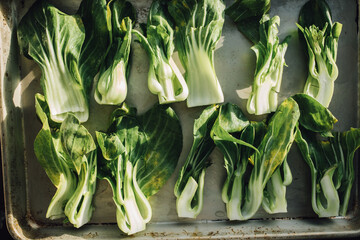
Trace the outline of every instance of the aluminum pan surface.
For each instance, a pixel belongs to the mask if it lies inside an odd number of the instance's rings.
[[[34,104],[34,94],[41,91],[39,85],[40,71],[34,62],[19,56],[14,36],[11,31],[34,1],[9,1],[1,3],[1,43],[2,115],[2,151],[8,225],[14,237],[25,239],[41,238],[50,239],[112,239],[124,237],[116,226],[115,213],[115,206],[112,201],[111,190],[106,181],[99,181],[96,195],[94,199],[95,211],[91,222],[81,229],[75,229],[58,221],[51,221],[45,218],[46,209],[55,190],[45,173],[36,160],[33,150],[33,141],[41,126],[35,115]],[[326,219],[318,219],[312,211],[310,203],[308,167],[299,156],[295,146],[289,154],[289,162],[295,181],[287,188],[288,214],[267,215],[261,208],[251,221],[244,222],[226,222],[225,206],[221,200],[220,190],[225,176],[220,152],[216,149],[211,156],[213,165],[207,169],[205,183],[204,209],[196,220],[179,219],[176,214],[173,188],[179,168],[185,159],[192,141],[191,135],[193,120],[199,115],[202,108],[187,109],[184,103],[177,103],[172,106],[178,114],[183,127],[184,141],[183,151],[175,173],[162,190],[150,199],[153,211],[153,217],[145,232],[134,235],[139,238],[237,238],[241,237],[256,238],[272,237],[277,238],[308,238],[351,236],[360,234],[360,222],[358,209],[359,201],[358,195],[359,181],[358,175],[354,187],[354,197],[349,208],[349,214],[346,218]],[[359,121],[358,88],[357,0],[328,0],[333,13],[333,20],[343,23],[343,31],[339,42],[338,63],[340,73],[335,85],[334,98],[329,108],[338,119],[337,130],[344,130],[357,125]],[[219,80],[225,94],[225,100],[235,103],[244,109],[255,66],[255,55],[250,49],[250,44],[227,18],[224,27],[222,37],[215,54],[215,66]],[[300,8],[306,1],[286,0],[273,0],[270,15],[279,15],[281,19],[280,32],[280,40],[288,35],[292,36],[285,58],[288,66],[284,71],[281,93],[281,100],[301,90],[306,78],[306,66],[303,50],[299,44],[295,23]],[[136,107],[140,113],[146,111],[158,98],[150,94],[146,84],[148,65],[147,56],[139,44],[134,43],[132,70],[130,76],[127,102]],[[115,108],[99,106],[92,100],[90,120],[86,125],[91,132],[95,130],[105,130],[108,119],[99,117],[98,111],[108,114]],[[145,21],[150,1],[132,1],[137,8],[139,21]],[[62,10],[70,13],[76,11],[80,1],[53,1]],[[233,1],[226,1],[227,5]]]

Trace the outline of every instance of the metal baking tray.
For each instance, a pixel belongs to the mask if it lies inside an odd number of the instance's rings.
[[[153,216],[145,231],[130,237],[123,235],[116,225],[115,211],[110,186],[104,181],[99,181],[94,199],[95,210],[91,222],[78,230],[60,220],[52,221],[45,218],[47,208],[55,189],[36,159],[33,150],[33,141],[41,126],[36,116],[34,106],[34,94],[41,91],[39,86],[40,70],[35,63],[19,55],[16,37],[16,25],[35,0],[1,0],[0,5],[0,32],[1,122],[1,147],[7,226],[14,239],[116,239],[120,238],[151,239],[189,239],[274,238],[278,239],[331,238],[355,237],[360,235],[359,188],[359,164],[356,164],[356,177],[347,217],[328,218],[320,219],[313,213],[310,202],[309,183],[310,179],[309,170],[294,144],[288,158],[294,179],[292,184],[287,188],[288,212],[284,214],[268,215],[261,208],[253,219],[243,222],[226,220],[225,207],[220,193],[225,174],[221,153],[216,148],[210,157],[213,163],[206,171],[203,210],[196,220],[177,218],[173,189],[179,168],[184,161],[192,143],[192,125],[194,120],[200,113],[202,108],[187,109],[185,103],[177,103],[172,105],[179,116],[183,127],[184,145],[177,169],[169,181],[157,194],[150,198],[153,211]],[[338,60],[339,76],[335,83],[335,91],[330,109],[339,120],[336,126],[337,131],[359,126],[358,19],[358,0],[327,0],[333,12],[333,20],[343,23],[343,29],[339,43]],[[230,101],[245,109],[247,93],[252,81],[255,64],[255,55],[250,49],[251,45],[237,29],[230,19],[226,18],[222,36],[215,54],[215,66],[219,80],[225,94],[225,101]],[[300,8],[307,0],[272,0],[270,16],[279,15],[281,19],[280,36],[282,40],[287,34],[292,36],[285,58],[288,66],[284,70],[281,92],[281,100],[301,91],[306,78],[306,62],[303,51],[299,43],[297,29],[295,25]],[[134,43],[132,68],[129,81],[128,103],[138,108],[140,113],[151,107],[158,99],[147,90],[147,81],[148,62],[146,54],[138,43]],[[108,121],[106,116],[115,108],[99,106],[92,100],[90,121],[85,125],[92,132],[106,129]],[[58,1],[52,0],[54,4],[67,13],[75,12],[81,0],[70,0]],[[139,21],[146,21],[150,0],[131,1],[136,7]],[[228,0],[224,2],[228,5],[234,0]]]

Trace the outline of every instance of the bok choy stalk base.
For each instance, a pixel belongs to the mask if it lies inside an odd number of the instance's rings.
[[[136,30],[132,30],[136,35],[149,56],[150,62],[148,77],[148,89],[154,94],[158,95],[158,100],[160,104],[165,104],[175,102],[184,101],[187,97],[189,93],[188,87],[183,76],[174,61],[172,57],[175,48],[173,23],[169,15],[165,1],[161,0],[154,0],[150,8],[145,36]]]
[[[191,107],[208,105],[223,102],[224,98],[223,93],[214,68],[214,55],[215,47],[220,38],[224,22],[224,14],[225,4],[220,0],[173,0],[168,2],[168,10],[174,21],[176,26],[176,40],[175,42],[181,63],[185,69],[185,77],[189,90],[189,94],[187,100],[187,106]]]
[[[148,198],[158,192],[172,174],[175,168],[182,149],[182,133],[179,121],[175,113],[170,107],[163,105],[156,105],[145,113],[141,115],[136,115],[136,109],[129,107],[124,103],[121,108],[114,111],[111,118],[111,125],[106,133],[100,132],[96,132],[97,141],[102,153],[99,159],[99,170],[98,177],[108,181],[113,191],[113,199],[116,205],[116,215],[118,226],[123,232],[130,235],[144,230],[152,215],[151,207]]]
[[[338,43],[342,28],[342,24],[337,22],[333,23],[330,9],[325,0],[309,0],[302,8],[300,12],[298,26],[300,34],[299,35],[302,40],[305,39],[304,49],[307,49],[308,65],[308,75],[303,92],[313,97],[326,107],[328,107],[332,98],[334,90],[334,83],[338,76],[338,68],[336,62],[337,59]]]
[[[91,218],[93,210],[92,203],[93,196],[96,188],[97,162],[96,145],[91,135],[73,114],[68,114],[61,124],[55,122],[50,119],[49,107],[46,102],[44,96],[37,94],[35,98],[37,114],[43,125],[34,142],[34,149],[37,159],[51,181],[57,189],[55,194],[51,201],[46,214],[46,218],[55,219],[66,217],[68,221],[78,228],[87,223]]]

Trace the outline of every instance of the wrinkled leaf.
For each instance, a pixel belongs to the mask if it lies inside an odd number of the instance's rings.
[[[326,108],[315,99],[307,94],[295,94],[292,98],[298,103],[300,111],[300,117],[299,121],[302,126],[307,129],[314,132],[327,132],[332,130],[334,125],[338,121],[327,108]]]
[[[81,49],[81,54],[79,60],[79,72],[82,77],[86,91],[89,92],[92,86],[93,80],[95,76],[98,72],[101,64],[104,60],[105,56],[109,50],[109,46],[111,43],[111,25],[108,20],[108,16],[106,4],[107,0],[83,0],[80,5],[78,12],[78,14],[81,18],[85,28],[85,38],[84,43]]]
[[[235,0],[233,4],[228,7],[225,12],[231,19],[236,25],[240,32],[242,32],[249,40],[255,44],[260,40],[259,25],[260,20],[264,14],[266,14],[270,10],[271,2],[270,0],[255,0],[257,1],[249,0]]]
[[[77,173],[79,174],[81,165],[85,159],[85,161],[88,159],[82,157],[93,151],[97,148],[91,135],[85,127],[82,124],[81,126],[79,121],[73,114],[69,114],[61,125],[60,130],[60,136],[64,151],[66,152],[69,158],[73,163]]]

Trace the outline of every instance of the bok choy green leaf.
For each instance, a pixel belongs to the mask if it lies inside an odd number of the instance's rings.
[[[236,25],[239,31],[245,35],[251,42],[256,43],[260,40],[260,34],[259,30],[260,25],[260,21],[265,14],[270,10],[271,4],[271,0],[255,0],[257,1],[249,0],[236,0],[224,11]]]
[[[96,132],[97,140],[102,153],[99,159],[99,172],[98,177],[107,180],[112,188],[113,192],[113,198],[116,205],[116,214],[118,226],[123,232],[130,235],[144,230],[152,215],[151,207],[148,198],[158,192],[172,174],[175,168],[182,149],[182,135],[180,123],[175,113],[170,107],[163,105],[157,105],[142,115],[137,115],[135,109],[123,104],[122,107],[114,111],[111,120],[111,125],[106,133],[100,132]]]

